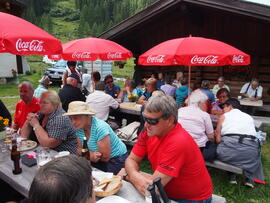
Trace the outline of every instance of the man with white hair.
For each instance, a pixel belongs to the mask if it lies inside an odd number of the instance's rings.
[[[176,103],[172,97],[164,95],[153,96],[146,105],[143,114],[145,122],[145,130],[140,134],[138,139],[125,163],[125,167],[127,174],[124,175],[137,189],[141,194],[145,194],[147,186],[152,183],[155,178],[160,177],[162,183],[169,198],[177,201],[178,202],[198,202],[210,203],[212,198],[212,183],[199,148],[192,138],[182,127],[177,121],[178,114]],[[139,164],[147,154],[154,173],[150,176],[146,176],[140,172]]]
[[[204,94],[201,90],[197,89],[190,95],[189,101],[189,105],[186,107],[180,108],[178,111],[178,121],[183,127],[193,138],[202,151],[206,145],[207,140],[213,140],[214,138],[214,132],[212,122],[210,116],[206,111],[207,107],[207,102],[208,98],[206,94]]]
[[[176,87],[177,88],[179,88],[182,84],[181,83],[183,76],[183,72],[177,72],[176,74],[176,78],[173,82],[172,85]]]
[[[67,111],[69,103],[73,101],[85,101],[86,99],[84,95],[83,95],[81,91],[78,87],[79,78],[77,75],[73,74],[71,74],[66,80],[67,84],[59,91],[59,96],[62,104],[62,108],[66,111]]]
[[[244,97],[248,98],[250,100],[260,100],[262,97],[263,87],[259,85],[259,80],[255,78],[254,77],[251,81],[251,82],[244,84],[242,88],[241,89],[240,94]]]

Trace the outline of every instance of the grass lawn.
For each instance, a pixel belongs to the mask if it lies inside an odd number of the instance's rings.
[[[209,171],[213,182],[214,188],[214,193],[221,196],[225,197],[228,203],[270,203],[270,188],[269,184],[263,185],[258,185],[253,189],[247,188],[240,184],[236,185],[229,185],[228,178],[226,172],[210,168]],[[0,85],[0,98],[6,105],[9,110],[14,114],[15,105],[19,99],[18,94],[17,85]],[[40,56],[32,56],[27,59],[31,60],[30,65],[32,69],[35,73],[31,75],[19,77],[19,82],[25,81],[29,81],[33,83],[36,87],[41,76],[48,65],[43,63],[39,63],[35,61],[40,61]],[[267,184],[270,180],[270,143],[269,138],[262,148],[262,156],[263,166]],[[113,67],[113,77],[132,78],[133,72],[132,59],[125,65],[124,69],[120,69],[117,67]],[[141,165],[141,169],[146,172],[151,173],[151,166],[146,158]],[[269,137],[270,131],[270,126],[266,127],[262,130],[267,132]],[[59,87],[51,87],[49,88],[58,91]],[[239,177],[239,181],[243,180],[243,178]],[[120,84],[122,88],[123,83]]]

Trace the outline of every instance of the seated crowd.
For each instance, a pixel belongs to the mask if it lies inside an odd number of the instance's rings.
[[[48,89],[50,82],[46,76],[41,79],[39,88],[44,87],[41,92],[36,91],[35,94],[39,99],[34,96],[34,89],[32,83],[24,82],[19,85],[20,100],[16,106],[13,129],[19,132],[21,136],[38,142],[41,146],[50,148],[57,151],[68,151],[72,154],[81,155],[83,141],[86,137],[92,166],[104,171],[122,175],[127,180],[131,182],[141,194],[145,194],[147,185],[151,184],[156,177],[160,177],[169,198],[179,202],[211,202],[212,196],[212,183],[204,161],[205,155],[209,149],[207,143],[212,142],[214,147],[215,158],[243,169],[247,186],[254,187],[254,182],[263,183],[264,179],[260,155],[260,147],[256,134],[254,123],[252,117],[242,111],[239,101],[230,97],[230,89],[225,83],[224,77],[219,77],[216,85],[210,91],[210,81],[202,81],[201,87],[195,90],[189,88],[182,72],[178,72],[174,78],[161,74],[154,75],[145,81],[145,88],[137,86],[133,80],[127,79],[122,89],[115,83],[113,77],[108,74],[102,82],[98,72],[94,72],[91,76],[83,77],[76,67],[76,62],[69,62],[67,71],[63,78],[63,86],[58,93]],[[91,167],[86,161],[73,155],[50,162],[39,170],[32,184],[29,195],[29,202],[95,202],[92,191],[92,185],[84,184],[84,182],[91,182]],[[112,114],[120,124],[122,117],[118,110],[120,102],[129,102],[131,97],[139,104],[143,105],[141,113],[141,127],[138,139],[129,155],[126,146],[116,134],[108,123],[108,119]],[[262,88],[256,78],[242,87],[240,93],[251,100],[262,99]],[[153,171],[153,175],[145,175],[140,172],[139,163],[147,156]],[[79,184],[75,192],[66,187],[64,183],[76,185],[82,180],[83,184]],[[210,114],[218,117],[216,130],[214,130]],[[236,178],[234,174],[230,174],[231,183],[236,183]],[[72,180],[68,173],[80,174]],[[86,83],[82,79],[91,77],[91,81]],[[52,193],[55,199],[47,199]],[[87,94],[82,94],[82,89],[87,90]],[[71,194],[61,196],[66,191]],[[44,199],[38,196],[42,192]],[[63,167],[69,170],[63,171]]]

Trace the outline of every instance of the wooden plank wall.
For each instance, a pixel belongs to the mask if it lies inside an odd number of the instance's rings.
[[[242,75],[236,77],[232,74],[225,71],[227,67],[192,67],[192,76],[193,88],[197,86],[204,79],[210,80],[212,84],[215,84],[218,77],[224,75],[229,86],[231,87],[233,96],[238,96],[242,85],[253,77],[257,77],[264,88],[263,97],[266,102],[270,102],[270,96],[267,92],[270,86],[270,21],[259,20],[254,18],[238,14],[234,14],[227,11],[218,10],[213,8],[195,6],[191,4],[182,5],[179,2],[179,5],[162,12],[145,22],[134,27],[115,40],[126,47],[131,50],[136,58],[141,54],[156,45],[166,40],[176,38],[190,36],[188,35],[205,37],[219,40],[229,44],[251,55],[251,65],[246,67],[248,71],[243,71]],[[170,67],[145,67],[137,65],[135,69],[140,76],[139,78],[145,76],[150,76],[152,72],[160,72],[171,73],[179,71],[184,71],[186,78],[188,73],[187,67],[176,66]]]

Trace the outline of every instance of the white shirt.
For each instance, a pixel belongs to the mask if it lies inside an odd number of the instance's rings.
[[[114,109],[118,108],[119,104],[118,103],[114,98],[102,91],[95,90],[95,91],[87,96],[86,102],[89,106],[92,109],[96,111],[96,112],[95,116],[100,119],[106,121],[108,118],[110,107],[114,108]]]
[[[246,83],[246,85],[245,83],[241,89],[240,93],[243,94],[245,94],[245,92],[249,97],[255,97],[256,89],[257,91],[257,97],[261,97],[262,96],[263,88],[262,86],[258,86],[257,88],[253,89],[251,84],[249,83]],[[248,88],[247,94],[246,92],[247,88]],[[250,86],[248,85],[250,84]],[[249,89],[248,87],[249,86]]]
[[[90,92],[91,81],[91,77],[90,74],[88,74],[84,73],[82,76],[82,88],[84,88],[84,87]]]
[[[225,119],[222,124],[221,135],[230,134],[238,134],[253,135],[255,136],[256,134],[254,122],[253,118],[249,115],[237,109],[233,109],[228,112],[224,113]]]

